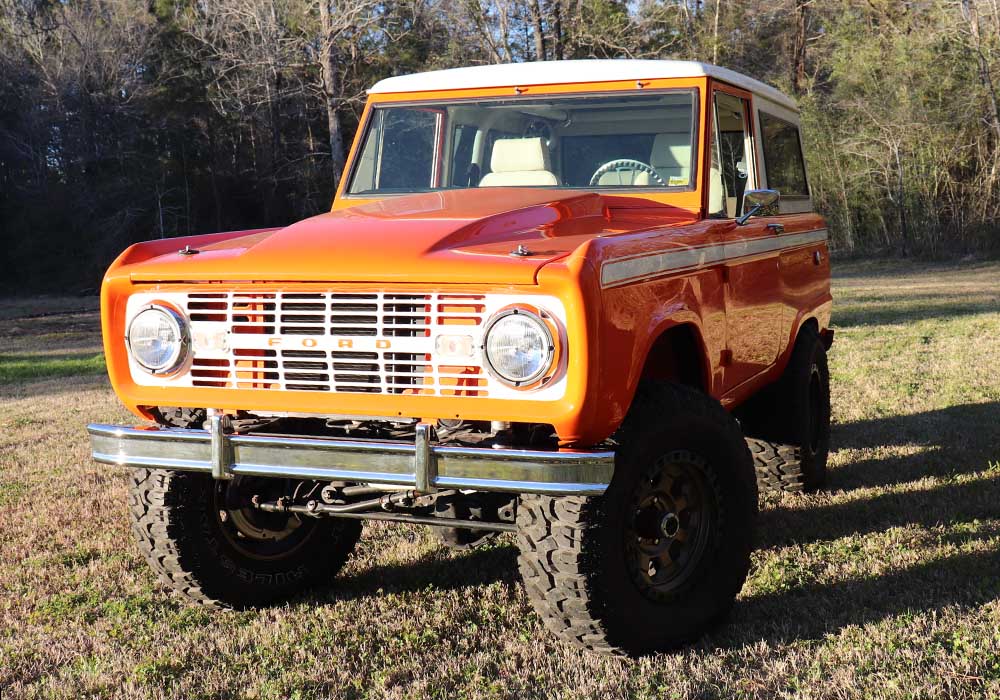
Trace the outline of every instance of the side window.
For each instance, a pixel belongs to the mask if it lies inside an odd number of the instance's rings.
[[[759,113],[765,170],[768,188],[779,191],[783,197],[808,197],[809,193],[799,132],[796,125],[759,110]]]
[[[437,164],[435,153],[440,113],[426,109],[412,108],[381,111],[374,117],[379,120],[376,128],[370,131],[360,158],[358,170],[351,188],[351,194],[367,192],[401,190],[417,190],[433,187]]]
[[[741,210],[743,195],[748,187],[750,168],[749,154],[752,153],[747,125],[748,106],[746,100],[717,91],[714,96],[712,159],[709,175],[708,215],[717,218],[735,218]]]

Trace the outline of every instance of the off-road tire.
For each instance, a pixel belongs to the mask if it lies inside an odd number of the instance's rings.
[[[794,447],[755,438],[746,438],[746,442],[752,456],[759,490],[773,492],[801,492],[805,490],[805,479],[798,450]]]
[[[727,615],[749,572],[757,505],[757,490],[752,461],[738,423],[715,400],[689,387],[651,381],[640,386],[627,418],[615,437],[617,443],[615,473],[607,492],[602,497],[521,496],[517,514],[520,570],[529,600],[547,628],[562,639],[582,648],[603,653],[637,655],[673,649],[695,640]],[[704,472],[720,514],[707,545],[681,588],[667,595],[657,597],[643,590],[627,557],[625,541],[633,496],[653,467],[678,454],[703,455]]]
[[[746,432],[748,445],[753,456],[760,490],[785,492],[805,492],[817,490],[825,484],[830,432],[830,401],[829,372],[825,346],[815,328],[808,324],[800,332],[788,364],[780,380],[747,408]]]
[[[130,499],[132,530],[141,552],[164,585],[190,602],[211,607],[246,608],[280,602],[311,587],[329,582],[344,564],[360,537],[361,525],[357,520],[310,519],[301,526],[311,528],[293,551],[265,559],[254,558],[237,549],[223,532],[215,500],[216,482],[207,474],[144,469],[134,469],[131,476]]]

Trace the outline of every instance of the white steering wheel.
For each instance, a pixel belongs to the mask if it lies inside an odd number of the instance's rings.
[[[602,165],[595,171],[590,180],[590,186],[596,186],[603,175],[610,172],[630,172],[630,181],[627,185],[635,185],[636,172],[643,172],[649,175],[652,181],[661,186],[666,186],[666,182],[663,179],[651,165],[632,159],[617,159],[608,162]]]

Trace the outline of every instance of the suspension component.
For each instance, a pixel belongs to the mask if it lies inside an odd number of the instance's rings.
[[[423,509],[433,507],[439,498],[452,499],[463,495],[453,490],[424,494],[411,490],[388,493],[379,497],[353,502],[327,502],[334,499],[341,500],[344,495],[361,495],[379,491],[372,488],[358,486],[340,487],[329,485],[320,490],[320,499],[310,498],[303,503],[295,503],[292,498],[285,496],[272,500],[264,500],[258,495],[253,495],[250,500],[252,507],[265,512],[295,513],[312,517],[336,517],[354,519],[367,519],[493,531],[515,531],[516,527],[513,522],[513,505],[497,521],[437,515],[421,515],[408,512],[398,512],[396,508],[411,509]]]

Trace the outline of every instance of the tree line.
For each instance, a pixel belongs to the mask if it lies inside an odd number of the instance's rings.
[[[397,0],[0,0],[0,258],[3,262],[0,293],[95,289],[106,264],[129,243],[150,238],[285,224],[328,209],[362,108],[365,88],[385,76],[464,65],[580,58],[680,58],[718,63],[768,82],[794,95],[802,106],[806,155],[815,199],[830,223],[833,244],[841,253],[946,256],[998,253],[1000,200],[1000,0]]]

